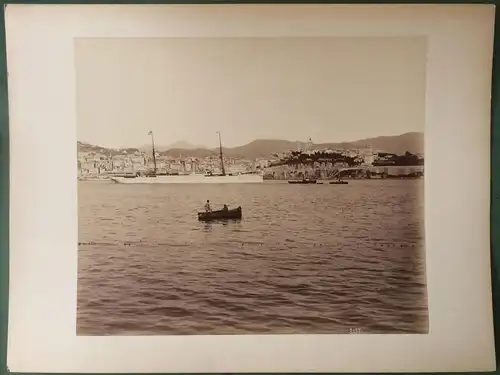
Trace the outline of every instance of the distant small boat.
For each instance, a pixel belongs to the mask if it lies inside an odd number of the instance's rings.
[[[339,180],[337,181],[330,181],[329,184],[348,184],[348,182],[347,181]]]
[[[221,220],[232,219],[242,219],[242,211],[241,206],[234,209],[224,210],[220,210],[208,212],[198,212],[198,220],[203,221]]]
[[[291,184],[316,184],[317,182],[317,180],[315,179],[305,179],[301,180],[289,180],[288,183]]]

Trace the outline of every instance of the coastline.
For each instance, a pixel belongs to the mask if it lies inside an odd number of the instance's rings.
[[[393,175],[385,177],[370,177],[372,178],[364,177],[360,177],[352,178],[350,177],[342,178],[342,180],[350,181],[361,180],[365,181],[368,180],[374,181],[387,180],[423,180],[425,176],[407,176],[403,175],[399,176],[391,176]],[[77,181],[86,182],[111,182],[112,180],[111,176],[85,176],[83,177],[79,176]],[[281,178],[264,178],[263,183],[270,183],[275,182],[284,183],[288,181],[294,180],[293,178],[289,179]],[[316,178],[317,181],[326,182],[332,181],[336,181],[339,179],[325,178]],[[202,181],[197,183],[203,183]]]

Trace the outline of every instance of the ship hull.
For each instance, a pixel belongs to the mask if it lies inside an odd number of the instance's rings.
[[[127,184],[174,184],[178,183],[182,184],[193,183],[200,183],[204,184],[209,183],[214,183],[218,184],[227,183],[262,183],[264,178],[260,175],[246,175],[224,176],[186,175],[188,176],[167,176],[145,177],[136,177],[132,178],[128,177],[111,177],[112,182]]]

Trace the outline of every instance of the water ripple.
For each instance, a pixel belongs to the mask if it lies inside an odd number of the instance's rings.
[[[422,181],[353,181],[346,190],[333,189],[328,184],[301,189],[289,184],[235,185],[170,185],[132,186],[94,182],[79,182],[79,271],[77,320],[78,334],[88,335],[240,334],[293,333],[349,333],[349,328],[358,328],[367,333],[424,333],[428,331],[428,315],[426,297],[423,219]],[[207,198],[218,204],[239,205],[243,207],[243,221],[224,223],[201,223],[196,220],[196,212]]]

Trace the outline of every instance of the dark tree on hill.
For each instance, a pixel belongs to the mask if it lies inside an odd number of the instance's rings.
[[[342,163],[352,167],[361,164],[362,162],[358,157],[352,157],[335,152],[325,152],[319,151],[311,154],[307,154],[297,151],[293,151],[289,156],[282,159],[279,163],[275,163],[275,165],[297,165],[301,164],[306,165],[314,164],[316,162],[328,162],[333,164]]]
[[[418,155],[413,154],[407,151],[404,155],[399,155],[384,153],[379,153],[378,157],[384,159],[379,159],[374,162],[374,166],[411,166],[424,165],[424,159],[418,157]]]

